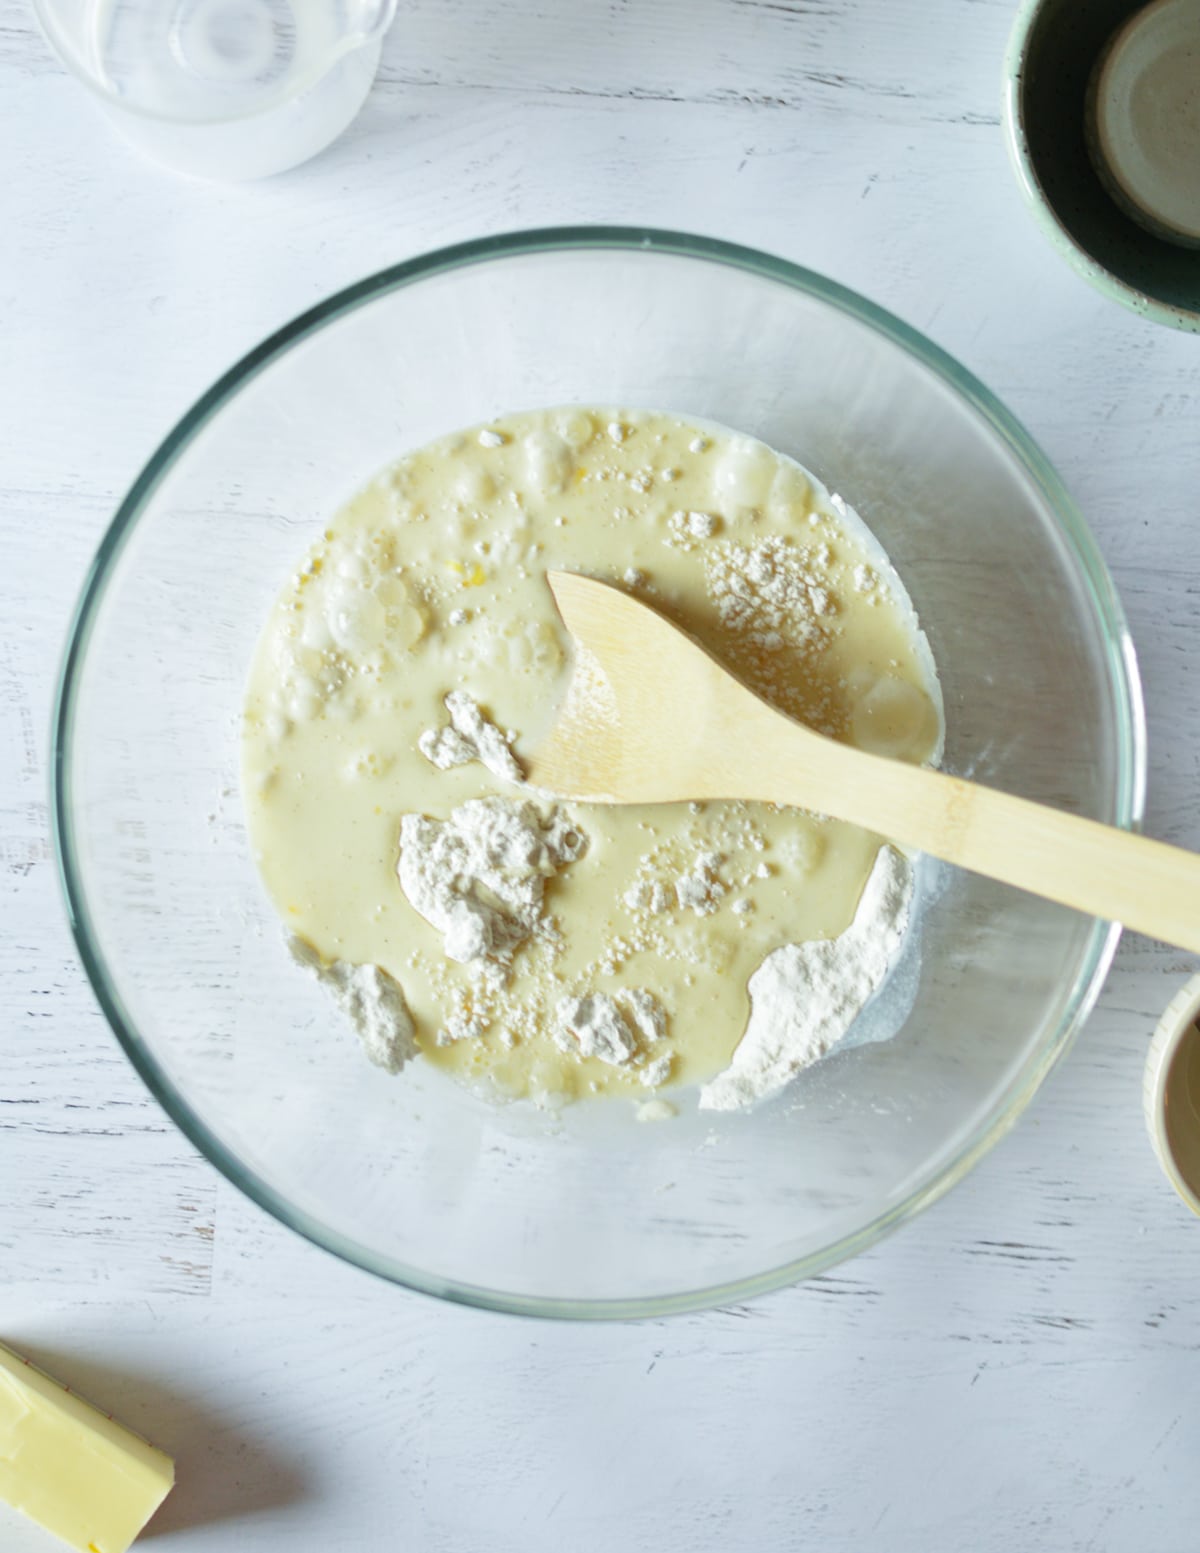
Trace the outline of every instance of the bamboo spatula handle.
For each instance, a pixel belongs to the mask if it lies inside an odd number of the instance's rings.
[[[1200,954],[1200,855],[941,773],[854,751],[850,763],[838,762],[838,783],[829,812],[961,867],[1026,890],[1094,916],[1113,920],[1158,939]]]
[[[815,732],[768,705],[662,614],[596,579],[555,572],[548,575],[565,624],[593,662],[592,688],[573,706],[569,697],[553,733],[535,758],[530,777],[552,791],[597,801],[652,803],[704,798],[763,800],[829,814],[961,867],[1200,953],[1200,856],[937,772],[855,749]],[[594,694],[596,673],[606,694]]]

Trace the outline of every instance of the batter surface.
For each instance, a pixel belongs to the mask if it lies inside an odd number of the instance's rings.
[[[379,476],[338,514],[286,584],[263,632],[251,671],[244,721],[243,778],[252,845],[267,888],[288,929],[323,960],[383,968],[403,990],[421,1053],[436,1064],[513,1096],[568,1097],[698,1083],[725,1067],[748,1022],[747,980],[780,945],[836,936],[851,922],[880,838],[841,823],[757,803],[628,808],[557,804],[520,784],[521,761],[548,729],[569,677],[571,651],[544,577],[552,567],[585,572],[620,585],[672,616],[770,701],[838,739],[918,763],[935,756],[941,737],[940,699],[930,653],[899,579],[859,519],[791,462],[750,438],[655,412],[566,409],[517,414],[423,447]],[[527,804],[585,846],[544,877],[543,924],[501,966],[448,959],[443,932],[416,909],[397,872],[402,833],[411,844],[480,797]],[[635,1062],[604,1060],[562,1036],[563,1011],[599,993],[614,999],[635,1033],[634,1003],[646,993],[661,1016],[657,1035],[644,1025]],[[440,765],[455,736],[445,698],[455,691],[494,731],[490,761]]]

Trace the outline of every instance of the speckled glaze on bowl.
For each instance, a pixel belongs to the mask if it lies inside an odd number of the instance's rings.
[[[1004,111],[1007,142],[1020,185],[1038,223],[1061,254],[1098,290],[1148,319],[1182,330],[1200,333],[1200,252],[1160,238],[1131,218],[1114,201],[1097,174],[1089,154],[1086,130],[1088,86],[1094,67],[1115,30],[1142,7],[1144,0],[1024,0],[1017,15],[1006,54]]]

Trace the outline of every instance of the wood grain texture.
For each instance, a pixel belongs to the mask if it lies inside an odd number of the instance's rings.
[[[1195,1553],[1200,1355],[1200,1231],[1158,1175],[1139,1113],[1141,1065],[1156,1016],[1195,959],[1127,936],[1097,1010],[1018,1128],[947,1198],[881,1247],[820,1279],[742,1309],[598,1331],[484,1317],[403,1295],[305,1245],[240,1198],[175,1133],[119,1054],[75,963],[57,895],[46,830],[47,731],[53,676],[73,597],[114,503],[171,422],[237,355],[304,306],[369,271],[439,244],[524,225],[585,220],[677,225],[759,245],[838,277],[928,333],[984,379],[1028,426],[1064,476],[1113,570],[1141,658],[1150,733],[1149,832],[1183,846],[1200,846],[1200,509],[1200,356],[1194,340],[1137,321],[1092,292],[1052,253],[1025,214],[997,128],[1000,64],[1012,0],[577,0],[404,0],[374,95],[349,135],[311,166],[254,189],[188,183],[135,159],[48,55],[23,0],[0,0],[0,303],[0,1331],[178,1454],[181,1485],[159,1519],[164,1549],[514,1550],[888,1549],[890,1553]],[[4,1553],[39,1553],[41,1537],[3,1518]]]

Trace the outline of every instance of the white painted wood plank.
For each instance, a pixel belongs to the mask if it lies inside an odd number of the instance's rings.
[[[65,500],[7,492],[0,500],[8,556],[4,635],[0,637],[0,749],[6,757],[0,788],[0,1090],[0,1285],[13,1295],[64,1284],[89,1291],[208,1293],[216,1189],[213,1174],[164,1116],[126,1062],[81,977],[60,901],[48,835],[48,736],[53,669],[84,561],[103,512],[74,492]]]
[[[1196,1352],[1151,1327],[1133,1350],[1114,1343],[1111,1329],[1034,1311],[1026,1336],[971,1323],[981,1306],[1037,1304],[1040,1283],[1062,1260],[1001,1246],[993,1257],[959,1257],[952,1287],[924,1276],[906,1287],[887,1251],[871,1255],[874,1278],[826,1279],[738,1311],[609,1329],[551,1326],[434,1308],[318,1258],[306,1293],[289,1290],[273,1257],[256,1301],[154,1300],[121,1309],[97,1304],[75,1314],[68,1337],[55,1311],[17,1317],[16,1338],[39,1359],[112,1404],[180,1457],[182,1489],[162,1520],[181,1546],[216,1546],[234,1534],[256,1548],[387,1545],[389,1535],[424,1547],[751,1548],[821,1548],[1138,1549],[1191,1550],[1191,1527],[1174,1517],[1194,1510],[1196,1427],[1185,1389],[1196,1382]],[[304,1268],[293,1247],[278,1246],[294,1279]]]
[[[862,99],[884,121],[893,112],[957,121],[960,117],[997,116],[995,105],[979,110],[980,83],[994,86],[996,50],[1011,20],[1006,0],[945,0],[936,8],[922,0],[898,0],[866,6],[859,0],[657,0],[653,5],[625,0],[577,0],[568,8],[548,0],[413,0],[402,6],[386,44],[380,87],[463,86],[478,92],[533,92],[573,100],[602,97],[679,102],[736,103],[776,110],[817,102],[840,105]],[[0,58],[14,69],[40,75],[53,66],[25,0],[5,0],[0,7]],[[937,56],[930,54],[930,37],[937,35]]]

